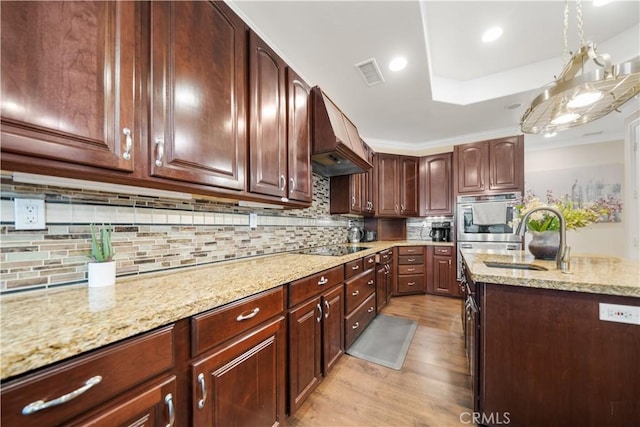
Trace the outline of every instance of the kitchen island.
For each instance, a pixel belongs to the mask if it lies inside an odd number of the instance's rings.
[[[572,256],[570,275],[555,270],[555,262],[535,260],[525,252],[462,251],[473,301],[468,303],[477,309],[466,312],[473,321],[466,323],[471,367],[475,407],[484,425],[537,425],[554,426],[593,425],[620,426],[639,425],[640,418],[640,325],[632,323],[601,320],[601,310],[611,310],[601,304],[609,304],[615,307],[640,307],[640,268],[637,262],[616,258],[585,256]],[[484,262],[527,265],[531,264],[549,269],[545,271],[490,267]]]

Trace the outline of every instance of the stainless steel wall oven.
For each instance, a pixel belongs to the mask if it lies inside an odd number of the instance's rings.
[[[517,205],[521,200],[522,196],[520,192],[505,193],[488,195],[480,195],[458,196],[456,207],[456,223],[458,260],[457,279],[461,279],[461,257],[459,253],[461,249],[517,250],[522,249],[522,237],[515,234],[511,223],[518,215]]]

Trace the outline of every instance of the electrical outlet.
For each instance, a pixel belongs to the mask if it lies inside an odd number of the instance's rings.
[[[640,306],[631,306],[600,303],[599,306],[599,319],[602,320],[622,323],[626,323],[640,325]]]
[[[15,214],[15,230],[40,230],[46,228],[45,213],[45,204],[43,199],[24,199],[16,198],[14,200]]]
[[[257,227],[257,214],[255,213],[249,213],[249,223],[250,229],[256,229]]]

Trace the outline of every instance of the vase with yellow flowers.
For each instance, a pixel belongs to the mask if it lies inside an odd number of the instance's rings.
[[[609,209],[605,204],[596,202],[588,205],[582,205],[573,201],[567,196],[556,198],[551,191],[547,191],[546,202],[541,201],[533,192],[528,192],[520,205],[516,205],[520,215],[514,221],[513,226],[516,227],[523,216],[532,209],[539,207],[554,207],[562,213],[565,219],[567,230],[575,230],[597,222],[609,214]],[[555,259],[559,248],[560,232],[560,223],[558,217],[550,212],[542,210],[531,214],[527,222],[527,230],[533,235],[528,247],[534,258],[548,260]]]

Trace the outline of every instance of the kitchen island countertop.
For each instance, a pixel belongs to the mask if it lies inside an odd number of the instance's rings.
[[[571,266],[569,274],[563,273],[557,269],[555,260],[549,261],[537,260],[527,251],[466,250],[461,252],[473,280],[479,282],[548,289],[625,296],[640,297],[640,262],[621,258],[579,254],[571,256]],[[509,268],[489,267],[484,264],[485,261],[502,263],[529,264],[545,267],[548,271],[514,269]]]
[[[0,298],[1,333],[0,359],[1,379],[6,379],[124,339],[290,282],[394,246],[427,245],[454,246],[451,242],[412,241],[389,241],[363,242],[356,244],[369,249],[342,256],[303,255],[291,252],[217,263],[209,265],[122,278],[118,278],[115,286],[103,288],[88,288],[86,284],[4,295]]]

